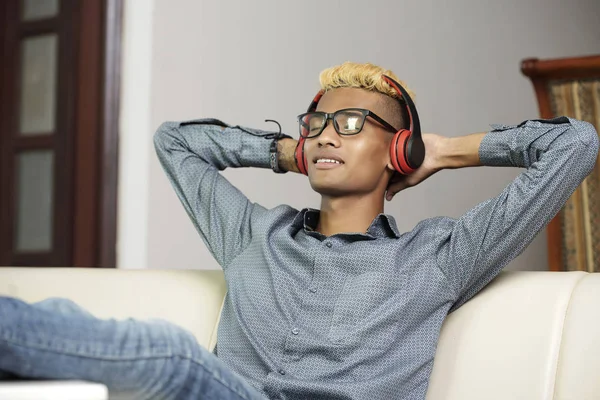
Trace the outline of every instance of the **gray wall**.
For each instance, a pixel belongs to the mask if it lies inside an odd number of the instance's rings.
[[[517,123],[537,116],[538,110],[530,82],[520,74],[520,60],[529,57],[551,58],[592,54],[600,52],[600,3],[596,0],[508,0],[499,2],[457,0],[452,2],[427,0],[415,1],[284,1],[280,0],[238,1],[154,0],[151,43],[149,125],[153,131],[163,120],[181,120],[202,117],[218,117],[230,123],[270,129],[274,126],[263,122],[265,118],[278,119],[287,133],[297,136],[296,115],[303,111],[318,89],[318,74],[322,69],[345,61],[372,62],[391,69],[415,91],[423,129],[449,136],[455,136],[487,130],[490,123]],[[150,268],[219,268],[193,228],[152,152],[148,168],[147,231],[138,233],[146,240],[146,254],[140,255]],[[395,217],[402,231],[410,230],[421,219],[441,215],[457,217],[479,202],[496,195],[519,173],[519,169],[483,167],[441,172],[420,185],[399,194],[385,210]],[[298,208],[319,206],[319,198],[311,189],[306,178],[295,174],[278,176],[267,170],[226,170],[225,175],[253,201],[269,206],[286,203]],[[546,235],[542,232],[523,254],[511,263],[510,269],[546,269]],[[121,242],[120,252],[125,255],[128,247]]]

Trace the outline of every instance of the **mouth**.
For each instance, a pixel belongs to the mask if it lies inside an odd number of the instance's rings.
[[[337,157],[331,156],[327,156],[329,157],[316,157],[313,162],[314,162],[316,169],[330,169],[339,167],[343,165],[344,165],[344,161]]]

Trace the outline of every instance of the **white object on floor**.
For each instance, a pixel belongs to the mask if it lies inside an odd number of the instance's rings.
[[[81,381],[7,381],[5,382],[0,382],[0,400],[108,400],[108,389],[104,384]]]

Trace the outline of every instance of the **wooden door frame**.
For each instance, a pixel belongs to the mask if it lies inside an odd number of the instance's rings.
[[[76,147],[76,171],[75,182],[76,208],[74,221],[75,243],[73,257],[73,265],[79,267],[116,267],[117,204],[118,174],[118,143],[122,24],[123,0],[87,0],[82,2],[80,35],[79,82],[77,120],[78,141]],[[97,15],[103,15],[103,24],[94,24]],[[96,229],[89,229],[90,222]],[[98,157],[89,157],[92,153]]]

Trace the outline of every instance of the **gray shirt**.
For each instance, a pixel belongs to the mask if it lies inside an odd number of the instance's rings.
[[[424,220],[408,232],[400,233],[392,216],[380,213],[365,232],[347,233],[327,237],[315,231],[320,212],[311,208],[299,211],[285,204],[271,209],[253,203],[218,172],[228,167],[269,167],[269,149],[273,133],[227,125],[214,119],[162,123],[154,138],[159,159],[200,236],[223,269],[228,289],[218,331],[218,358],[240,374],[267,397],[285,399],[424,399],[441,326],[447,314],[475,295],[534,239],[593,168],[598,152],[598,135],[591,124],[563,117],[547,121],[527,121],[517,126],[496,125],[484,136],[478,153],[484,166],[510,166],[527,168],[497,196],[481,203],[459,218],[439,217]]]

